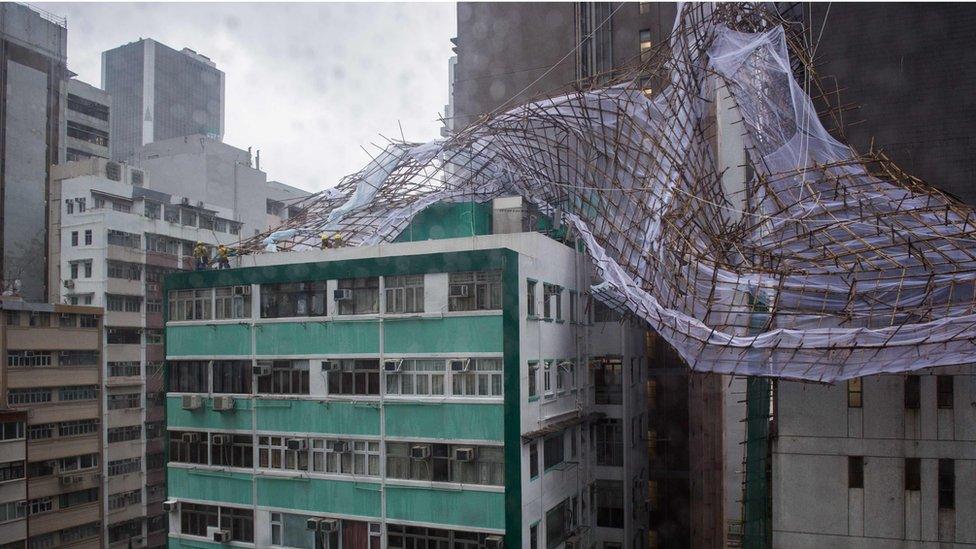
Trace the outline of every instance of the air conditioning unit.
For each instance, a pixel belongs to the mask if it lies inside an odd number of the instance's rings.
[[[171,512],[178,511],[179,507],[179,503],[178,500],[165,500],[162,505],[164,512]]]
[[[247,285],[241,285],[239,286],[235,286],[233,291],[234,295],[238,295],[242,296],[251,294],[251,286]]]
[[[431,447],[428,445],[415,445],[410,447],[410,458],[414,460],[424,460],[429,458],[431,454]]]
[[[384,361],[384,372],[389,373],[396,373],[400,371],[403,361],[400,359],[390,359]]]
[[[75,287],[75,281],[70,279],[66,279],[63,283],[65,288],[71,289]]]
[[[319,532],[326,533],[338,532],[340,524],[339,519],[327,518],[319,520],[318,527]]]
[[[344,301],[352,299],[352,289],[342,288],[344,289],[338,289],[334,290],[333,296],[335,301]]]
[[[182,398],[181,408],[184,410],[196,410],[200,408],[202,404],[202,400],[200,395],[184,395]]]
[[[59,477],[59,484],[66,486],[74,484],[79,484],[84,482],[84,475],[63,475]]]
[[[290,438],[286,440],[286,446],[287,450],[296,451],[304,451],[308,449],[308,443],[307,439],[299,438]]]
[[[456,447],[453,452],[454,456],[454,460],[460,462],[472,462],[475,458],[475,448],[471,447]]]
[[[451,372],[467,372],[469,368],[470,363],[470,359],[451,359],[450,362],[450,368]]]
[[[306,529],[310,531],[318,531],[318,526],[322,519],[316,518],[308,518],[306,521]]]
[[[485,549],[504,549],[504,537],[502,536],[493,535],[485,537]]]
[[[321,363],[321,370],[325,372],[340,370],[341,366],[338,361],[330,360],[323,360]]]
[[[220,530],[216,530],[213,532],[212,539],[214,542],[221,543],[227,543],[231,541],[231,530],[222,529]]]
[[[454,284],[449,286],[449,297],[454,298],[459,298],[468,297],[468,286],[460,284]]]
[[[259,361],[253,366],[252,371],[254,375],[259,376],[265,376],[270,374],[272,369],[272,364],[267,361]]]
[[[341,440],[337,440],[333,442],[332,451],[338,453],[345,453],[350,451],[349,444],[347,441]]]
[[[211,440],[212,444],[222,446],[231,444],[232,436],[227,434],[213,434]]]
[[[213,399],[212,409],[216,411],[230,411],[235,409],[235,401],[233,397],[229,396],[215,396]]]
[[[187,433],[182,433],[181,440],[184,443],[189,443],[187,444],[196,443],[200,443],[200,433],[192,432]]]

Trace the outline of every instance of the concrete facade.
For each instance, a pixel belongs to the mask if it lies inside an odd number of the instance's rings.
[[[66,80],[62,101],[65,109],[64,124],[61,143],[64,150],[60,156],[65,161],[75,161],[93,157],[109,159],[111,97],[107,92],[77,79]]]
[[[4,428],[0,449],[3,474],[0,493],[5,519],[0,526],[3,541],[13,546],[101,548],[104,494],[102,482],[106,469],[99,433],[104,420],[99,402],[102,391],[100,362],[102,354],[102,312],[101,308],[25,302],[18,298],[0,298],[3,321],[0,331],[0,359]]]
[[[61,97],[62,83],[66,76],[66,49],[67,33],[64,21],[42,11],[15,3],[2,3],[0,7],[0,131],[0,245],[1,277],[9,287],[17,279],[21,287],[21,295],[29,299],[42,300],[45,293],[44,283],[46,238],[45,199],[49,167],[59,161]]]

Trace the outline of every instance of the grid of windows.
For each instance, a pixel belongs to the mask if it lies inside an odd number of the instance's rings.
[[[232,541],[253,542],[253,511],[249,509],[241,509],[229,507],[187,503],[181,503],[180,508],[180,527],[183,534],[199,536],[207,536],[207,527],[217,527],[230,530]]]
[[[36,404],[40,403],[51,402],[52,398],[52,390],[49,388],[17,388],[8,390],[8,404],[14,405],[19,404]]]
[[[114,443],[140,439],[142,426],[138,425],[132,425],[134,426],[113,427],[108,429],[107,434],[108,443]]]
[[[304,282],[273,284],[262,284],[261,289],[261,318],[272,318],[326,316],[326,281],[310,281]]]
[[[75,491],[67,493],[63,493],[59,495],[59,508],[63,509],[91,503],[98,501],[99,497],[99,487],[94,487],[88,489]]]
[[[249,318],[251,315],[251,286],[232,286],[230,287],[221,287],[215,288],[215,319],[236,319]]]
[[[86,419],[84,420],[76,420],[60,422],[58,426],[59,437],[82,436],[99,432],[99,419]]]
[[[379,395],[379,361],[375,359],[345,359],[339,361],[338,369],[329,371],[327,376],[328,388],[328,393],[334,395]]]
[[[396,442],[386,442],[386,473],[390,478],[499,486],[504,485],[504,459],[502,447]],[[419,460],[416,454],[418,447],[426,447],[426,457]]]
[[[99,393],[97,385],[87,385],[83,386],[71,386],[59,388],[59,400],[64,401],[93,400],[97,398]]]
[[[305,439],[291,439],[281,436],[258,436],[258,467],[275,469],[296,470],[308,470],[308,450],[297,450],[289,449],[289,440],[301,440],[303,444]]]
[[[60,472],[67,472],[92,469],[97,468],[99,463],[98,458],[98,454],[94,453],[60,458],[58,461],[58,467]],[[34,476],[32,473],[30,476]]]
[[[120,509],[124,507],[141,503],[142,499],[142,490],[139,489],[129,491],[116,494],[110,495],[108,499],[108,508],[110,511]]]
[[[309,362],[305,360],[275,360],[270,363],[268,373],[259,375],[257,379],[257,392],[261,394],[301,394],[306,395],[310,393],[309,380]]]
[[[338,288],[336,298],[338,314],[343,315],[366,314],[374,314],[379,312],[379,277],[365,277],[363,278],[355,278],[341,279],[336,282]]]
[[[4,463],[0,463],[0,482],[18,479],[25,477],[25,463],[22,459],[18,461],[13,461]]]
[[[106,310],[120,312],[140,312],[142,305],[142,296],[110,294],[106,294]]]
[[[472,272],[449,273],[449,296],[448,305],[450,311],[489,310],[501,309],[502,304],[501,295],[501,271],[479,271]]]
[[[318,438],[311,440],[312,471],[335,474],[359,476],[379,476],[380,457],[379,442],[359,440],[337,440]]]
[[[123,361],[119,362],[108,362],[109,376],[114,377],[139,376],[141,372],[141,366],[139,361]]]
[[[424,275],[406,275],[404,276],[390,276],[384,278],[384,283],[386,298],[386,313],[415,313],[424,311]]]
[[[108,476],[114,476],[138,472],[141,471],[142,465],[142,457],[136,457],[134,458],[127,458],[108,462]]]
[[[0,523],[3,523],[24,518],[27,516],[27,507],[18,501],[11,501],[13,502],[0,503]]]
[[[140,393],[126,393],[124,394],[111,394],[107,396],[107,408],[110,410],[140,408]]]
[[[128,280],[141,280],[142,276],[142,264],[111,260],[107,260],[107,277]]]
[[[8,351],[7,364],[9,366],[15,367],[19,366],[24,367],[43,367],[52,365],[52,354],[49,352],[27,351]]]
[[[170,292],[170,302],[169,319],[173,321],[190,320],[210,320],[212,317],[212,289],[191,289],[187,290],[177,290]]]

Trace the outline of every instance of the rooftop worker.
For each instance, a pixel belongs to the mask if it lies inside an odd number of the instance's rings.
[[[193,256],[196,260],[196,270],[204,270],[208,267],[209,261],[209,254],[207,248],[202,241],[198,241],[193,250]]]
[[[337,248],[341,247],[342,242],[340,234],[337,232],[330,237],[327,233],[321,233],[321,249],[326,249]]]
[[[226,269],[230,268],[229,261],[228,257],[231,251],[223,244],[219,244],[217,251],[218,267],[220,269]]]

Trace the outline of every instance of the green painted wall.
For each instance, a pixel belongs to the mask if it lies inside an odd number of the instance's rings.
[[[381,499],[380,484],[374,483],[341,481],[317,479],[298,479],[258,477],[258,505],[280,507],[319,513],[340,513],[379,518],[381,514]]]
[[[167,549],[226,549],[227,544],[221,544],[210,542],[169,537],[167,545]]]
[[[462,527],[505,528],[504,494],[496,492],[461,491],[387,485],[387,517],[392,520],[404,520],[430,522]]]
[[[256,326],[256,351],[258,355],[276,356],[280,355],[374,353],[379,353],[379,330],[377,321],[310,321],[306,322],[260,324]]]
[[[440,318],[412,319],[391,319],[384,322],[385,352],[392,353],[474,352],[502,352],[502,318],[499,314],[492,316],[471,316]]]
[[[235,356],[250,355],[250,339],[249,326],[238,324],[214,324],[202,326],[171,326],[166,328],[166,351],[168,356],[218,355],[227,356]]]
[[[215,471],[193,470],[177,467],[169,467],[167,474],[167,497],[193,499],[247,505],[251,505],[251,489],[252,483],[250,474]]]
[[[224,411],[220,412],[212,410],[212,399],[204,398],[203,406],[199,409],[191,411],[181,409],[181,396],[168,396],[166,401],[167,427],[178,429],[182,428],[191,429],[251,429],[251,413],[249,409],[249,401],[238,399],[235,404],[236,408],[234,411]]]
[[[386,435],[404,437],[412,436],[451,439],[466,439],[495,441],[502,442],[504,438],[504,409],[502,404],[420,403],[404,403],[386,400]]]
[[[418,241],[492,234],[492,206],[490,202],[479,203],[471,202],[461,203],[436,203],[429,206],[415,216],[404,230],[394,241],[399,242]]]
[[[380,424],[378,404],[328,401],[290,400],[257,400],[257,421],[259,430],[288,432],[289,431],[306,431],[316,433],[324,433],[358,435],[380,435]]]

